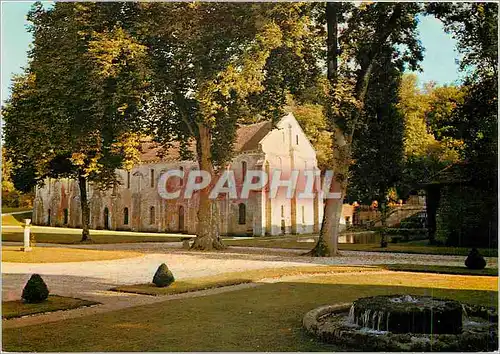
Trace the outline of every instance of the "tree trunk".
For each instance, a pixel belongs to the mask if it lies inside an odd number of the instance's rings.
[[[385,228],[386,230],[387,219],[389,211],[387,203],[384,202],[380,203],[381,219],[382,228],[380,244],[380,247],[383,248],[387,247],[386,232]]]
[[[329,257],[338,255],[338,244],[339,222],[342,211],[342,199],[339,200],[335,199],[326,199],[324,210],[324,215],[328,215],[331,217],[323,217],[323,219],[318,241],[315,246],[307,255],[318,257]]]
[[[220,219],[217,207],[217,202],[209,198],[212,182],[207,187],[199,191],[199,203],[197,217],[198,215],[197,235],[191,249],[202,250],[220,250],[226,248],[220,239],[219,228],[219,223]],[[209,129],[202,123],[198,124],[199,136],[197,144],[197,149],[198,161],[200,170],[210,173],[213,180],[214,172],[213,164],[211,160],[211,137]]]
[[[346,195],[349,169],[351,162],[351,146],[358,121],[362,114],[369,81],[373,68],[373,63],[381,48],[395,27],[398,20],[401,15],[402,5],[396,4],[387,24],[375,37],[365,61],[361,66],[356,80],[355,97],[358,102],[358,108],[351,113],[351,118],[344,131],[336,128],[333,137],[333,143],[335,170],[335,178],[340,185],[341,200],[327,200],[321,229],[318,241],[313,250],[306,254],[314,256],[332,256],[338,254],[338,243],[339,223],[342,209],[343,199]],[[338,80],[338,19],[341,3],[335,2],[326,2],[327,42],[327,75],[330,86],[330,98]],[[335,116],[332,111],[331,100],[327,100],[326,109],[326,115],[332,127],[336,127]]]
[[[88,204],[87,191],[86,187],[87,182],[86,177],[81,174],[78,178],[79,187],[80,191],[80,198],[82,218],[82,235],[81,242],[87,242],[91,241],[89,230],[90,218],[90,209]]]

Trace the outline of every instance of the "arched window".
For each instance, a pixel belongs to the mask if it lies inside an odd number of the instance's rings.
[[[300,136],[296,135],[296,145],[299,145],[299,137]]]
[[[68,224],[69,214],[68,210],[66,207],[63,212],[64,213],[64,217],[63,224],[66,225]]]
[[[47,223],[50,227],[51,223],[51,209],[48,209],[48,212]]]
[[[244,203],[240,203],[239,206],[239,224],[242,225],[246,224],[246,206]]]
[[[305,207],[303,206],[301,207],[302,215],[302,224],[305,224]]]
[[[154,178],[155,172],[154,168],[153,170],[152,168],[150,171],[150,176],[151,182],[150,184],[151,188],[154,188],[155,184]]]
[[[154,224],[155,222],[155,207],[153,206],[151,207],[150,208],[150,224]]]
[[[183,185],[184,177],[181,177],[180,180],[180,186],[182,187]],[[184,170],[182,166],[178,169],[181,171],[181,175],[183,175]]]
[[[124,219],[123,223],[124,225],[128,225],[129,223],[129,212],[128,208],[124,208],[123,213],[123,217]]]
[[[242,161],[241,166],[242,164],[242,182],[246,181],[245,180],[246,175],[247,171],[247,163],[246,161]]]
[[[131,181],[131,174],[129,170],[127,173],[127,188],[130,189]]]
[[[285,206],[281,205],[281,217],[282,217],[286,216],[284,214],[284,207]]]

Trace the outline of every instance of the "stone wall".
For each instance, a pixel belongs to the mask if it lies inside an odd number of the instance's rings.
[[[169,170],[182,168],[185,173],[183,184],[185,187],[188,171],[198,168],[195,161],[158,160],[145,161],[128,172],[124,170],[116,170],[121,184],[111,190],[101,191],[91,185],[87,186],[90,209],[91,229],[103,229],[160,232],[182,232],[196,234],[198,197],[196,193],[189,199],[163,200],[158,193],[158,181],[162,173]],[[272,235],[317,232],[322,219],[323,209],[323,201],[320,193],[309,199],[288,198],[282,187],[275,198],[269,199],[269,189],[251,193],[248,199],[229,199],[224,197],[216,203],[221,221],[219,226],[221,234],[238,235]],[[278,123],[277,129],[271,130],[260,142],[257,149],[235,155],[228,167],[235,172],[236,184],[239,198],[243,180],[243,170],[263,170],[270,175],[278,170],[282,171],[282,179],[288,178],[293,169],[303,170],[317,168],[316,154],[294,117],[289,114]],[[34,222],[39,225],[81,227],[81,216],[78,185],[76,181],[64,179],[58,180],[48,179],[43,187],[37,188],[34,211]],[[180,187],[181,183],[180,179],[174,179],[175,186]],[[245,212],[244,219],[239,216],[243,207]]]

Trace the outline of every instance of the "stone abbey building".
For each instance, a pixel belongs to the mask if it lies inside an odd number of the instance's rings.
[[[178,150],[174,148],[164,149],[152,142],[143,142],[141,162],[130,171],[116,170],[122,183],[111,190],[103,192],[88,186],[91,229],[129,230],[134,231],[195,233],[197,224],[197,198],[183,199],[183,195],[175,200],[163,200],[158,193],[158,180],[163,172],[173,169],[179,169],[185,172],[184,180],[178,179],[181,186],[187,179],[187,172],[198,168],[197,161],[184,161],[180,159]],[[217,201],[221,221],[219,228],[221,235],[274,235],[294,233],[311,233],[319,230],[323,212],[323,201],[320,193],[314,192],[314,198],[300,199],[296,195],[289,199],[281,188],[275,198],[270,198],[268,189],[251,193],[247,200],[230,199],[224,196]],[[247,170],[262,170],[271,175],[275,169],[280,169],[285,176],[291,169],[304,170],[317,169],[316,153],[292,113],[282,118],[273,130],[270,121],[238,127],[234,148],[234,156],[229,167],[234,171],[236,182],[241,181]],[[65,179],[47,180],[44,186],[36,190],[33,220],[35,224],[56,226],[81,227],[80,195],[77,181]]]

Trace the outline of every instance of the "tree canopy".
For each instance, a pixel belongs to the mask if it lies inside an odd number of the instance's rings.
[[[14,171],[21,171],[26,176],[34,177],[31,183],[42,184],[46,177],[78,179],[80,186],[83,230],[82,240],[88,239],[89,212],[86,195],[86,185],[89,181],[99,187],[106,188],[119,182],[115,170],[134,160],[137,155],[137,143],[135,133],[140,126],[138,119],[144,97],[147,71],[146,47],[138,42],[127,30],[127,16],[133,13],[135,5],[130,3],[58,3],[49,9],[44,9],[40,3],[35,3],[28,17],[31,23],[30,30],[34,36],[33,46],[29,53],[29,65],[24,74],[14,79],[11,96],[3,110],[5,125],[6,146],[12,158]]]

